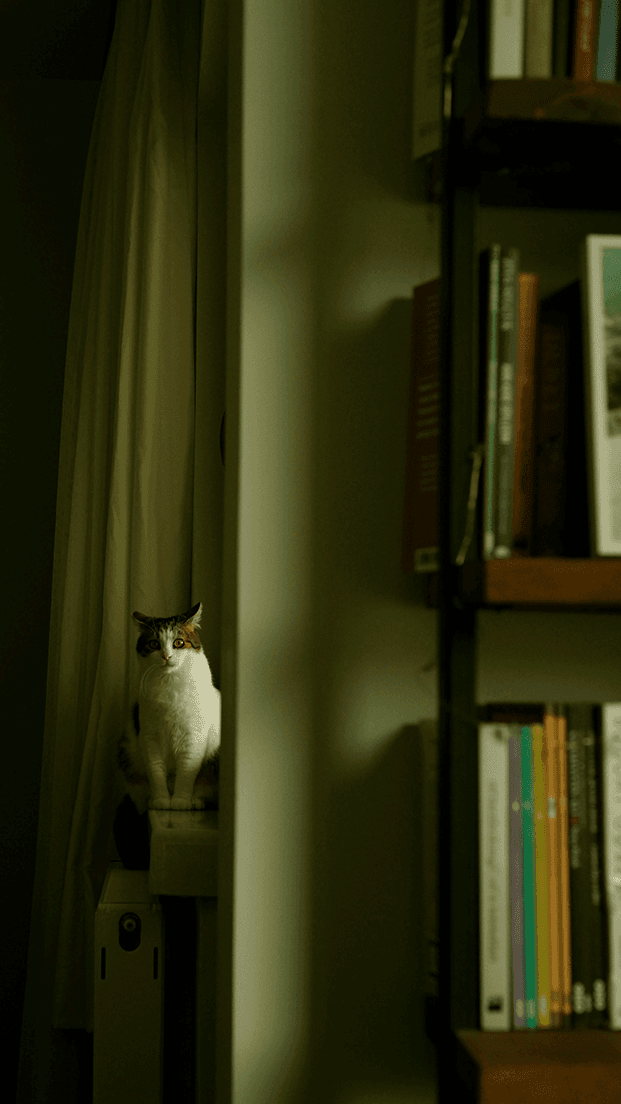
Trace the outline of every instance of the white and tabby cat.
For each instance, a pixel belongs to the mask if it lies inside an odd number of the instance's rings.
[[[139,695],[120,741],[118,759],[128,792],[140,813],[149,808],[181,810],[199,809],[217,800],[220,735],[220,693],[213,685],[210,667],[196,630],[200,622],[202,606],[198,602],[187,614],[169,617],[156,617],[133,612],[141,630],[136,649],[141,670]]]

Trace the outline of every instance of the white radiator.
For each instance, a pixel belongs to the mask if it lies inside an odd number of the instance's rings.
[[[212,1104],[215,1100],[215,1069],[218,819],[217,811],[177,812],[153,810],[149,811],[150,869],[145,871],[126,870],[120,862],[110,864],[95,917],[95,972],[93,1083],[93,1104],[161,1104],[165,1093],[178,1104]],[[164,970],[167,996],[164,1000]]]
[[[125,870],[121,863],[112,863],[107,873],[95,919],[95,967],[93,1065],[93,1104],[161,1104],[163,1079],[163,993],[164,937],[162,909],[157,897],[148,892],[148,871]]]

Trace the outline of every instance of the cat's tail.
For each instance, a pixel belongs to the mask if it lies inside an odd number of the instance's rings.
[[[123,786],[126,792],[130,797],[140,814],[147,810],[149,797],[149,785],[142,754],[136,733],[134,715],[137,709],[135,704],[132,713],[132,718],[128,720],[117,747],[117,766],[122,776]]]

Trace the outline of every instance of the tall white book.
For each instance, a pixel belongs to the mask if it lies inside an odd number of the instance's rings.
[[[608,992],[610,1029],[621,1029],[621,702],[602,704],[602,774],[604,878],[608,919],[609,961],[609,983]]]
[[[510,726],[506,724],[480,724],[478,736],[480,934],[480,1021],[482,1030],[510,1030],[512,1016],[509,864],[509,746]]]
[[[490,0],[489,15],[490,20],[488,70],[489,79],[523,78],[524,74],[524,40],[525,18],[525,0]]]
[[[621,555],[621,235],[587,235],[585,243],[583,262],[584,342],[590,513],[592,550],[595,555],[610,556]]]

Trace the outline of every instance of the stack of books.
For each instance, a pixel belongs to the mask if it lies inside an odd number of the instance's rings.
[[[619,0],[537,0],[489,0],[489,48],[488,71],[491,79],[568,77],[577,80],[591,80],[614,81],[618,75]]]
[[[483,1030],[583,1027],[621,1028],[621,834],[621,703],[530,706],[485,706],[485,720],[479,726],[480,1024]]]
[[[621,556],[621,236],[588,235],[583,246],[581,279],[540,300],[538,274],[521,272],[519,250],[494,243],[481,255],[479,292],[480,406],[479,443],[485,456],[479,490],[481,525],[480,557],[486,559],[520,556]],[[437,517],[439,438],[439,280],[415,288],[412,357],[412,376],[402,563],[404,571],[429,571],[437,568]]]
[[[616,82],[621,79],[620,28],[621,0],[489,0],[478,5],[472,0],[469,12],[469,25],[479,37],[478,52],[485,52],[484,70],[490,80],[563,78],[576,81]],[[416,16],[414,69],[413,156],[415,160],[430,155],[441,148],[441,79],[443,63],[443,0],[418,0]]]

